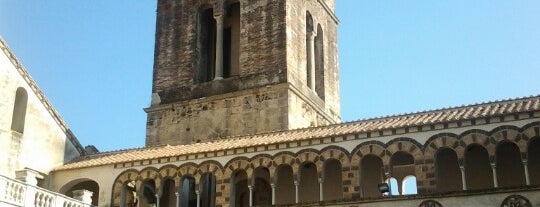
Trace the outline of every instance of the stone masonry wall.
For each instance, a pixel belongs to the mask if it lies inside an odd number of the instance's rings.
[[[282,83],[286,81],[285,28],[285,1],[249,0],[240,1],[241,10],[240,25],[240,77],[236,77],[239,81],[225,84],[220,81],[215,81],[199,84],[194,84],[193,73],[196,69],[198,60],[197,35],[197,14],[200,9],[212,7],[216,14],[224,1],[212,0],[201,1],[195,0],[174,1],[170,0],[159,0],[157,17],[153,89],[154,96],[158,95],[159,101],[153,103],[169,103],[258,87],[270,84]],[[244,84],[234,83],[241,82]]]
[[[307,67],[306,52],[306,16],[307,10],[312,15],[315,31],[319,23],[323,29],[324,43],[323,41],[324,55],[324,70],[325,99],[322,106],[328,115],[332,116],[337,123],[340,119],[338,64],[337,49],[337,24],[331,17],[327,10],[326,11],[319,1],[309,0],[290,0],[287,5],[287,55],[288,81],[291,83],[303,93],[308,94],[314,93],[311,89],[307,87],[306,72]]]
[[[288,105],[287,84],[283,84],[267,87],[231,93],[165,105],[156,108],[148,109],[147,133],[146,146],[168,144],[185,144],[208,141],[234,135],[252,134],[287,129],[288,123],[287,117]]]

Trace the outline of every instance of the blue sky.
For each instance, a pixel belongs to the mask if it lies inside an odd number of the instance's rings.
[[[342,120],[346,121],[496,100],[540,94],[540,1],[534,0],[514,1],[488,0],[468,1],[463,0],[447,1],[382,1],[338,0],[336,4],[336,12],[341,22],[338,28],[338,37]],[[84,146],[93,144],[103,151],[144,146],[146,115],[142,109],[149,105],[151,89],[155,20],[155,0],[104,0],[82,1],[62,0],[32,1],[0,0],[0,33]]]

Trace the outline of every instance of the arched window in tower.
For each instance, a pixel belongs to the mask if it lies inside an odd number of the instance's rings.
[[[285,204],[289,204],[294,203],[295,199],[295,189],[293,173],[292,169],[290,165],[283,164],[276,167],[275,180],[275,189],[276,195],[275,203],[276,205]]]
[[[245,207],[249,206],[249,196],[248,181],[246,172],[243,170],[237,170],[233,175],[231,183],[231,191],[230,202],[231,206],[236,207]]]
[[[403,182],[406,177],[411,176],[417,177],[415,175],[415,169],[414,160],[413,156],[406,152],[402,151],[398,151],[392,155],[390,162],[391,168],[391,176],[395,178],[396,178],[398,184],[399,194],[403,194]]]
[[[319,201],[319,184],[318,179],[317,168],[315,164],[308,162],[300,166],[299,181],[299,202],[312,202]]]
[[[180,180],[180,185],[181,183],[180,190],[180,207],[196,207],[197,203],[197,197],[195,189],[195,180],[193,177],[189,176],[183,176]]]
[[[226,6],[226,17],[224,22],[223,41],[223,77],[226,78],[239,75],[239,69],[240,39],[240,2],[232,3]]]
[[[216,181],[216,179],[214,175],[210,173],[206,173],[201,176],[199,184],[200,188],[199,193],[200,191],[200,206],[203,207],[211,207],[215,206]]]
[[[270,206],[272,203],[272,189],[270,185],[270,174],[268,169],[264,167],[260,167],[256,169],[255,170],[253,174],[253,205],[256,206]]]
[[[485,148],[477,144],[471,144],[465,151],[465,169],[466,185],[468,190],[484,189],[493,188],[493,176],[490,164],[489,157],[488,153]]]
[[[314,43],[315,49],[314,53],[315,59],[315,90],[318,96],[323,100],[325,100],[325,86],[324,79],[325,75],[324,60],[325,55],[324,52],[324,33],[320,24],[318,24],[317,29],[317,35],[315,38]]]
[[[459,167],[457,156],[455,151],[449,148],[442,148],[437,151],[435,158],[435,172],[436,186],[437,192],[446,192],[457,191],[462,190],[462,184],[461,171]]]
[[[378,184],[382,183],[384,176],[382,160],[378,157],[374,155],[367,155],[362,158],[360,165],[360,186],[362,189],[362,193],[364,198],[376,198],[382,196],[378,189]]]
[[[216,33],[216,21],[214,18],[214,10],[208,6],[204,6],[199,10],[198,19],[198,29],[197,27],[198,35],[197,48],[198,52],[197,67],[194,72],[194,79],[196,83],[200,83],[209,81],[213,80],[214,76],[215,69]]]
[[[313,19],[310,13],[306,11],[306,80],[307,86],[312,89],[314,89],[315,82],[314,71],[314,66],[315,62],[314,57],[314,26]]]
[[[527,150],[528,158],[528,169],[530,180],[530,184],[533,185],[540,185],[540,137],[534,137],[529,141]]]
[[[21,133],[23,133],[24,129],[26,112],[28,96],[26,91],[24,88],[20,87],[16,90],[13,112],[12,117],[11,130]]]
[[[500,187],[525,186],[525,175],[522,161],[520,152],[518,147],[514,143],[506,141],[502,141],[497,145],[496,150],[496,173],[499,186]]]
[[[150,179],[151,180],[148,180],[144,181],[141,187],[142,195],[140,198],[140,207],[149,207],[154,206],[157,204],[156,189],[155,181]]]
[[[325,161],[324,165],[323,178],[323,196],[325,201],[339,200],[343,199],[342,176],[342,168],[341,164],[338,160],[334,159],[330,159]]]
[[[166,178],[162,183],[161,187],[160,200],[160,205],[163,206],[176,206],[177,198],[176,200],[175,189],[175,183],[173,179],[171,178]]]

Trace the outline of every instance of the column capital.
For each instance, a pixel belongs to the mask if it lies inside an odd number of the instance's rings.
[[[275,188],[275,184],[274,183],[270,183],[271,187],[271,188]]]
[[[217,24],[223,24],[224,20],[224,16],[223,13],[217,13],[219,14],[214,14],[214,16],[213,16],[216,21]]]
[[[526,159],[522,160],[522,163],[525,165],[529,164],[528,163],[528,161],[529,160]]]
[[[466,168],[462,165],[459,166],[460,170],[462,170],[462,171]]]
[[[248,189],[251,190],[253,189],[254,185],[248,185]]]
[[[322,178],[318,178],[318,182],[320,183],[324,183],[324,179]]]
[[[492,168],[496,168],[496,163],[490,163],[490,164]]]
[[[299,184],[299,182],[295,180],[294,182],[293,182],[295,186],[298,186]]]
[[[201,191],[197,190],[194,192],[198,195],[201,193],[199,192]]]
[[[176,197],[180,196],[180,192],[175,192],[175,196],[178,196]]]

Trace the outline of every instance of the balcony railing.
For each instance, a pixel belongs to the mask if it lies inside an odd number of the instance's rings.
[[[13,179],[5,177],[0,175],[0,206],[17,207],[92,207],[92,205],[84,203],[83,202],[66,196],[58,193],[54,192]]]

